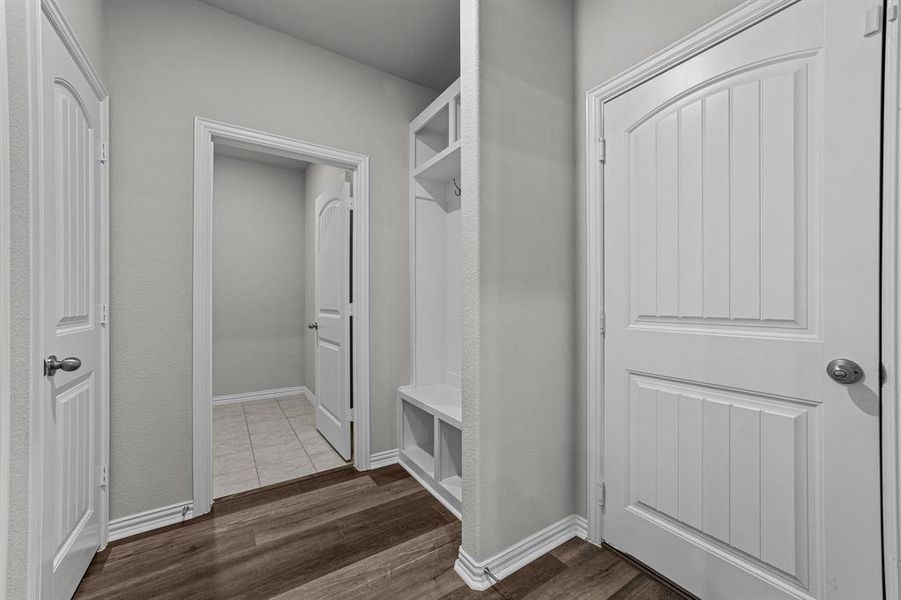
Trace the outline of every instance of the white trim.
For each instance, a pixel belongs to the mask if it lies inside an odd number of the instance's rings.
[[[237,403],[277,399],[277,398],[301,395],[305,395],[309,401],[312,395],[306,386],[295,386],[291,387],[265,390],[226,395],[214,396],[212,400],[214,406],[233,404]]]
[[[11,392],[8,374],[10,370],[10,291],[10,207],[9,126],[8,80],[6,26],[6,0],[0,0],[0,371],[3,375],[0,379],[0,598],[6,598],[7,579],[10,482],[9,478],[10,428],[10,416]]]
[[[600,319],[604,304],[603,241],[603,187],[604,165],[600,162],[599,143],[603,130],[603,105],[607,102],[750,27],[799,0],[750,0],[617,76],[586,92],[586,186],[588,241],[587,278],[588,282],[587,331],[587,456],[588,540],[599,544],[603,538],[603,512],[599,502],[599,487],[603,480],[603,377],[604,345]]]
[[[478,591],[488,590],[496,581],[501,580],[567,541],[575,537],[585,538],[587,534],[587,522],[582,516],[570,515],[516,543],[484,561],[476,561],[461,547],[454,567],[455,571],[471,589]],[[485,572],[487,568],[495,580]]]
[[[398,451],[396,448],[391,450],[374,453],[370,455],[369,468],[371,470],[398,464],[399,460]]]
[[[263,153],[324,164],[353,171],[354,208],[353,245],[354,341],[352,349],[353,362],[352,385],[355,411],[354,436],[354,465],[359,470],[368,470],[370,457],[369,320],[369,160],[367,156],[292,139],[247,128],[197,117],[195,121],[194,154],[193,345],[193,402],[194,510],[197,515],[206,514],[212,506],[212,310],[212,187],[214,142]]]
[[[29,597],[42,597],[42,535],[43,493],[42,482],[44,465],[43,444],[43,421],[40,407],[44,406],[42,360],[45,355],[42,315],[42,251],[41,227],[43,220],[43,118],[42,15],[47,18],[101,103],[101,140],[108,145],[109,133],[109,94],[56,0],[41,0],[26,3],[30,45],[28,51],[31,98],[29,125],[30,149],[30,206],[32,227],[30,242],[31,282],[29,311],[31,328],[30,415],[30,460],[28,556],[27,586]],[[101,193],[101,304],[109,304],[109,163],[101,167],[100,189]],[[101,364],[103,379],[99,387],[103,396],[100,402],[101,463],[109,465],[109,332],[106,326],[101,339]],[[98,514],[101,549],[107,545],[109,528],[109,482],[99,491]]]
[[[899,184],[899,169],[901,134],[899,116],[901,104],[901,20],[897,17],[886,21],[883,141],[882,268],[881,331],[882,338],[881,359],[886,378],[881,392],[883,543],[885,598],[898,598],[901,593],[901,515],[901,497],[899,493],[901,461],[901,441],[898,434],[901,429],[901,412],[898,408],[901,367],[898,363],[901,340],[901,299],[898,287],[901,281],[901,213],[898,206],[901,195]],[[889,0],[888,9],[898,11],[898,0]]]
[[[159,508],[112,520],[109,525],[109,538],[111,542],[149,531],[185,521],[194,518],[191,501],[182,502]]]

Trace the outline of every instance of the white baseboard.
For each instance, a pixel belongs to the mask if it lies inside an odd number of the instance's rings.
[[[485,561],[477,562],[461,548],[454,566],[455,571],[472,590],[484,591],[496,582],[501,580],[563,543],[574,537],[586,538],[587,534],[587,520],[579,515],[570,515],[551,525],[516,543]],[[487,574],[485,570],[489,570],[493,578]]]
[[[391,450],[370,454],[369,467],[371,470],[396,464],[399,462],[398,451],[396,448]]]
[[[213,403],[214,406],[252,401],[276,399],[282,397],[292,396],[302,394],[309,399],[313,398],[312,394],[306,386],[295,386],[285,388],[265,390],[236,394],[213,396]]]
[[[112,520],[109,524],[109,541],[114,541],[184,521],[193,517],[193,507],[192,502],[187,501]]]

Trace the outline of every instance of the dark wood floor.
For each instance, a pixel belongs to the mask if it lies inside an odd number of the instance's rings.
[[[460,542],[460,523],[400,467],[390,467],[362,474],[349,467],[219,500],[211,513],[188,522],[113,543],[95,558],[75,596],[81,599],[271,599],[328,599],[351,598],[430,599],[457,600],[470,598],[503,599],[584,598],[603,599],[674,599],[680,596],[610,550],[598,548],[579,540],[571,540],[514,574],[484,593],[470,591],[452,570]]]

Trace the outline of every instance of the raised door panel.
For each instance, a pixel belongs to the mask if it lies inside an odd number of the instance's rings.
[[[682,536],[713,548],[733,562],[748,569],[770,573],[806,588],[809,579],[808,558],[813,509],[820,487],[809,464],[815,449],[815,404],[633,374],[630,378],[628,442],[630,457],[627,472],[630,493],[627,509],[645,517],[661,519]]]
[[[766,328],[772,332],[812,331],[816,297],[810,265],[812,234],[817,225],[807,192],[808,163],[815,159],[808,151],[809,120],[813,119],[810,56],[766,64],[711,82],[642,118],[625,133],[628,156],[630,316],[633,326],[718,326]]]

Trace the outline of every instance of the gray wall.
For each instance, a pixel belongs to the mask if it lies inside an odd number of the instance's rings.
[[[213,395],[218,396],[306,385],[306,365],[313,357],[304,353],[306,336],[305,317],[307,231],[305,212],[305,179],[303,171],[244,159],[217,155],[214,160],[213,243]]]
[[[371,353],[372,451],[395,448],[395,391],[408,380],[408,300],[407,183],[408,123],[437,93],[191,0],[155,0],[151,2],[111,1],[106,4],[109,33],[109,84],[111,88],[111,253],[111,373],[111,516],[115,518],[189,499],[192,494],[191,400],[192,225],[193,118],[201,116],[365,154],[371,156]],[[147,366],[139,371],[129,368],[141,358]]]
[[[31,344],[30,284],[31,244],[31,155],[33,144],[30,136],[31,96],[29,77],[29,63],[35,59],[30,53],[28,37],[37,25],[31,20],[35,13],[25,0],[8,0],[6,6],[10,109],[10,194],[11,211],[10,268],[11,347],[10,472],[10,497],[9,550],[7,592],[9,599],[26,598],[29,503],[29,453],[31,434],[30,404]],[[95,67],[105,82],[105,40],[100,0],[62,0],[61,7]]]
[[[573,15],[571,2],[556,0],[478,0],[465,2],[461,14],[461,50],[464,96],[462,214],[463,326],[464,468],[463,547],[475,560],[482,560],[574,511],[573,437],[575,404],[573,373],[575,344],[573,296],[576,284],[573,241],[575,202],[574,186]]]
[[[306,264],[305,270],[309,278],[305,289],[306,297],[306,323],[316,321],[315,290],[315,246],[316,198],[323,192],[345,181],[346,172],[341,169],[319,164],[311,164],[305,174],[306,222],[306,242],[307,246],[305,258]],[[316,334],[308,331],[305,341],[305,353],[308,358],[305,362],[305,385],[315,396],[315,370]]]
[[[586,439],[587,319],[586,314],[587,292],[587,227],[585,207],[585,96],[587,91],[685,36],[722,14],[741,4],[742,0],[575,0],[575,77],[576,123],[575,127],[576,179],[575,227],[573,232],[576,248],[576,268],[578,287],[573,296],[576,320],[575,325],[577,350],[574,377],[576,388],[575,466],[578,514],[585,515],[587,498],[586,468]]]

